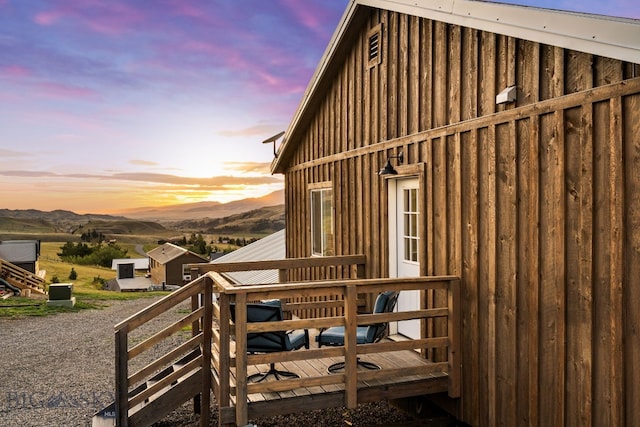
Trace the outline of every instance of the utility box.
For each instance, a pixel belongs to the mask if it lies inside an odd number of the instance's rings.
[[[75,304],[75,297],[72,296],[73,287],[73,283],[59,283],[57,284],[51,284],[49,287],[49,299],[47,302],[47,306],[52,306],[73,307]]]

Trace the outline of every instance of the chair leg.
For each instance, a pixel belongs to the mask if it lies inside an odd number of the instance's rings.
[[[248,382],[260,382],[266,379],[269,375],[273,375],[278,380],[282,379],[279,377],[295,378],[299,378],[299,375],[293,372],[277,370],[275,367],[275,363],[271,363],[269,371],[265,372],[259,372],[255,374],[250,375],[247,379]]]
[[[371,362],[363,361],[359,358],[357,358],[357,364],[367,369],[374,370],[381,370],[380,366]],[[334,373],[345,368],[345,362],[338,362],[331,365],[327,369],[329,373]]]

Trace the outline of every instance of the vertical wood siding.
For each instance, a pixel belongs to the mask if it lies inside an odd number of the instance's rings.
[[[406,164],[424,164],[422,180],[423,214],[421,261],[422,274],[452,274],[461,276],[463,304],[463,396],[457,401],[458,417],[474,426],[559,425],[577,426],[640,425],[640,173],[640,85],[638,65],[372,8],[359,34],[334,67],[335,73],[309,119],[286,169],[287,249],[289,257],[310,256],[309,183],[331,182],[334,192],[336,255],[362,253],[367,257],[366,278],[388,275],[387,182],[376,174],[389,156],[403,150]],[[382,63],[368,69],[366,32],[381,22],[382,26]],[[515,104],[495,105],[495,93],[514,83],[519,88]]]

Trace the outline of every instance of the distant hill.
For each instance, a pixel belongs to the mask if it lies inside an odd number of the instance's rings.
[[[157,209],[140,208],[130,213],[131,217],[99,214],[77,214],[71,211],[57,210],[49,212],[32,209],[20,210],[0,209],[0,239],[25,238],[36,238],[63,233],[79,235],[93,230],[102,233],[110,238],[124,236],[170,236],[176,232],[183,233],[195,232],[209,234],[231,234],[251,236],[264,235],[283,229],[285,225],[284,218],[283,192],[279,191],[261,198],[247,199],[226,204],[210,202],[173,206]]]
[[[167,227],[178,230],[195,232],[207,234],[225,235],[223,234],[264,235],[270,234],[285,228],[285,217],[284,204],[280,205],[265,207],[222,218],[205,218],[194,220],[185,220],[167,224]]]
[[[46,211],[42,211],[33,209],[23,210],[0,209],[0,230],[16,232],[46,233],[55,232],[62,232],[71,233],[79,227],[94,221],[120,221],[127,220],[126,218],[99,214],[77,214],[73,212],[64,210]]]
[[[100,214],[78,214],[71,211],[64,210],[44,211],[33,209],[20,210],[0,209],[0,217],[20,219],[44,219],[52,223],[69,221],[72,222],[88,222],[92,220],[100,220],[125,219],[127,218],[117,216]]]
[[[58,231],[55,226],[46,220],[37,218],[33,219],[25,218],[27,219],[4,217],[0,217],[0,230],[7,232],[18,233],[26,233],[30,234],[35,233],[54,233]]]
[[[184,220],[197,220],[207,218],[222,218],[266,207],[280,205],[284,205],[284,191],[280,190],[259,198],[249,198],[228,203],[210,202],[202,202],[160,207],[147,207],[130,209],[118,212],[118,214],[129,218],[154,221],[162,223],[179,221]]]
[[[159,233],[161,234],[167,231],[165,227],[155,222],[125,219],[116,219],[114,220],[94,220],[82,225],[73,231],[74,233],[79,234],[86,231],[93,230],[100,232],[106,235],[154,235]]]

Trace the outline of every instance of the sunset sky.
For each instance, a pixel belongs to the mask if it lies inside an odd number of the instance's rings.
[[[213,200],[222,202],[263,195],[282,188],[282,177],[269,175],[273,147],[259,142],[285,129],[349,0],[161,0],[147,1],[111,0],[0,0],[0,208],[53,210],[66,209],[81,213],[109,213],[132,207],[151,206]],[[585,1],[564,0],[524,0],[511,3],[640,18],[638,0]]]

